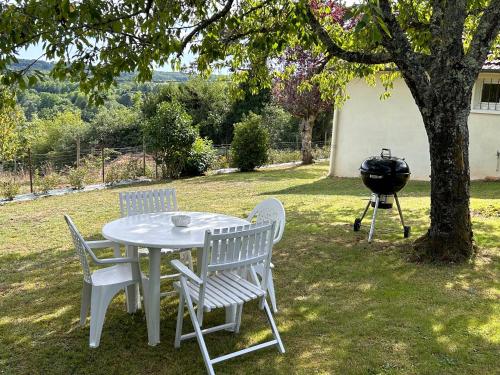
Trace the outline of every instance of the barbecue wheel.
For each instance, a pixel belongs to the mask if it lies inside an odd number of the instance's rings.
[[[354,222],[354,223],[353,227],[354,231],[359,231],[361,226],[361,220],[360,218],[356,218]]]
[[[411,227],[409,226],[404,226],[404,238],[408,238],[410,235],[411,231]]]

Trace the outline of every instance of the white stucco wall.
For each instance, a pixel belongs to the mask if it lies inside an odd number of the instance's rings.
[[[393,155],[407,159],[412,173],[412,179],[429,180],[430,171],[429,148],[424,127],[417,107],[409,90],[403,80],[399,79],[394,82],[394,87],[390,99],[379,100],[384,88],[379,84],[374,87],[368,86],[364,80],[354,80],[347,86],[350,98],[337,113],[333,149],[333,175],[344,177],[354,177],[359,175],[358,167],[366,157],[379,154],[382,148],[390,148]],[[500,151],[500,111],[473,111],[469,118],[470,140],[470,166],[472,179],[481,179],[487,176],[500,177],[500,172],[496,171],[497,167],[497,151]],[[479,87],[475,92],[473,101],[478,101]],[[500,78],[500,74],[496,74],[496,79]],[[480,75],[480,80],[486,75]]]

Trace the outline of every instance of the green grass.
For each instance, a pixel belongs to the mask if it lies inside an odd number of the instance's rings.
[[[275,281],[280,312],[276,317],[287,352],[283,356],[271,348],[215,365],[218,374],[499,374],[500,342],[500,183],[472,183],[473,230],[481,252],[471,264],[448,266],[414,264],[407,261],[411,242],[403,239],[396,212],[380,212],[374,244],[367,245],[367,221],[360,232],[352,232],[352,221],[363,210],[367,191],[358,179],[327,179],[325,163],[313,166],[180,180],[166,185],[177,189],[181,209],[221,212],[243,217],[262,199],[273,196],[282,200],[288,213],[284,238],[274,249]],[[155,347],[148,347],[145,320],[142,312],[132,315],[126,314],[123,294],[116,298],[108,310],[100,348],[88,349],[89,324],[83,329],[78,326],[78,320],[82,275],[62,215],[69,213],[86,238],[99,238],[102,225],[118,216],[118,192],[131,187],[41,199],[31,202],[8,204],[0,208],[0,374],[204,374],[204,367],[196,341],[185,342],[178,351],[173,346],[177,298],[163,299],[161,305],[161,343]],[[209,350],[213,357],[256,342],[270,336],[264,316],[254,303],[245,307],[241,332],[237,336],[221,331],[207,336]],[[428,183],[412,181],[401,194],[403,210],[416,238],[427,230],[429,209]],[[208,313],[207,325],[223,322],[224,312]],[[143,185],[137,189],[151,188]]]

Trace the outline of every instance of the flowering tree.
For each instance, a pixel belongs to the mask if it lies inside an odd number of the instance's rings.
[[[324,57],[321,55],[316,55],[299,47],[287,49],[283,55],[278,59],[278,65],[281,69],[281,72],[277,74],[273,88],[273,98],[288,111],[294,116],[300,119],[301,148],[302,160],[303,164],[311,164],[313,161],[312,148],[312,133],[315,120],[319,113],[331,106],[331,100],[323,100],[318,84],[312,82],[311,80],[324,63]]]

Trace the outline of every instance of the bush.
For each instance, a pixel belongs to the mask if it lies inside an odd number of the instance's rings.
[[[215,157],[214,162],[212,165],[212,169],[216,170],[219,169],[229,168],[230,164],[229,162],[229,158],[225,155],[219,155]]]
[[[6,181],[4,182],[0,182],[0,194],[9,200],[12,200],[19,192],[20,188],[20,184],[14,181]]]
[[[260,116],[250,112],[249,115],[244,117],[242,121],[234,125],[234,136],[231,147],[232,164],[242,171],[250,171],[266,163],[268,159],[269,139],[268,131],[262,125]]]
[[[312,151],[313,155],[313,157],[315,160],[322,159],[328,159],[330,156],[330,146],[326,145],[327,146],[319,147],[314,147]]]
[[[117,158],[108,164],[105,169],[105,182],[111,184],[122,180],[126,180],[130,179],[134,180],[143,175],[143,169],[142,160],[137,157],[126,155]]]
[[[214,164],[216,156],[216,150],[214,149],[212,141],[208,139],[198,137],[194,142],[188,157],[182,174],[186,176],[197,176],[202,175]]]
[[[59,185],[60,181],[60,176],[49,167],[46,167],[46,172],[42,177],[38,169],[35,170],[34,183],[37,192],[44,193],[48,193],[48,191],[54,189]]]
[[[158,105],[155,114],[147,119],[144,124],[144,132],[147,142],[155,156],[155,160],[160,164],[163,178],[178,178],[183,169],[197,135],[197,131],[192,125],[192,120],[185,110],[182,105],[176,102],[163,102]]]
[[[110,184],[116,183],[117,182],[121,180],[121,176],[122,174],[121,169],[119,165],[115,163],[113,163],[108,166],[105,171],[105,183]]]
[[[76,167],[78,168],[73,168],[69,169],[68,174],[68,180],[71,187],[75,189],[82,189],[84,186],[88,171],[85,167]]]
[[[291,162],[300,161],[301,159],[301,154],[300,150],[289,150],[291,149],[275,150],[271,149],[269,152],[269,161],[271,164],[275,164]]]
[[[130,179],[134,180],[143,175],[143,169],[142,160],[138,158],[130,157],[129,157],[127,161],[124,163],[124,167],[122,173],[122,179]]]

